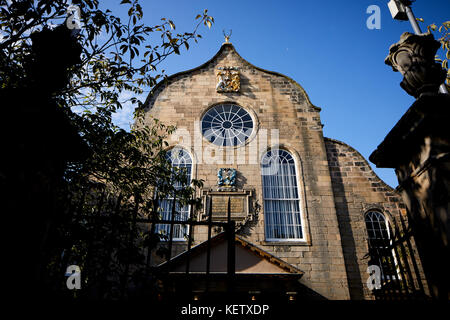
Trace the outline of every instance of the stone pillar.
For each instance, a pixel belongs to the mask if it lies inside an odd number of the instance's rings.
[[[450,217],[449,213],[450,205],[450,94],[438,94],[438,87],[443,81],[442,68],[434,62],[434,55],[438,47],[431,35],[418,36],[404,33],[399,43],[391,46],[389,55],[385,62],[404,75],[401,85],[408,93],[418,98],[389,133],[369,158],[378,167],[395,169],[399,183],[399,189],[407,206],[411,225],[431,294],[436,298],[446,300],[450,299]]]

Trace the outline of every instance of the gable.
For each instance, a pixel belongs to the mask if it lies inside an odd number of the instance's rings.
[[[280,274],[303,274],[303,272],[278,258],[258,248],[252,244],[236,236],[235,241],[235,274],[257,274],[261,275]],[[228,245],[223,232],[211,240],[210,263],[210,273],[227,273],[227,257]],[[207,253],[206,241],[191,250],[189,262],[189,273],[206,273]],[[184,253],[172,259],[170,266],[172,273],[186,273],[187,252]]]
[[[195,68],[177,73],[170,76],[159,82],[151,91],[143,105],[146,110],[152,109],[154,104],[164,90],[172,86],[178,85],[182,87],[191,86],[190,82],[187,86],[184,82],[185,79],[189,79],[203,73],[209,74],[212,70],[214,80],[211,82],[215,88],[216,67],[223,64],[238,64],[239,68],[247,70],[240,75],[242,75],[244,84],[258,72],[266,79],[272,77],[279,80],[272,85],[275,89],[278,83],[282,83],[279,89],[286,91],[287,86],[293,87],[291,91],[297,91],[297,100],[304,101],[308,107],[317,112],[322,109],[312,104],[306,92],[301,85],[291,78],[280,73],[263,69],[252,64],[241,57],[231,43],[224,43],[216,54],[209,60],[203,64]],[[209,82],[209,77],[203,77],[193,82],[200,83]],[[254,84],[247,84],[247,88],[242,89],[246,91],[254,89]],[[208,88],[203,88],[201,84],[197,89],[208,90]],[[163,94],[162,100],[167,100],[166,94]],[[265,89],[258,88],[257,91]]]

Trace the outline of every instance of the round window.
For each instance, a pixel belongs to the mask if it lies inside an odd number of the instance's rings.
[[[217,105],[208,110],[203,117],[201,123],[203,136],[209,141],[219,146],[236,146],[244,144],[251,134],[252,134],[254,126],[252,118],[246,110],[234,104],[220,104],[222,105]]]

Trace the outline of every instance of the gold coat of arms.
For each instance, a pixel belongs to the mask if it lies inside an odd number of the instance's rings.
[[[217,92],[239,92],[240,88],[240,74],[237,67],[219,67],[217,74],[217,83],[216,88]]]

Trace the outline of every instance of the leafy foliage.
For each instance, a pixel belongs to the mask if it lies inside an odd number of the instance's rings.
[[[152,250],[161,238],[149,231],[150,224],[139,224],[142,219],[159,219],[158,199],[175,195],[180,204],[200,205],[199,199],[194,198],[196,188],[203,185],[197,179],[187,184],[185,172],[174,170],[166,158],[166,138],[177,128],[163,125],[156,119],[144,119],[142,103],[137,97],[164,78],[164,71],[157,68],[169,56],[180,53],[200,38],[199,27],[204,25],[210,28],[214,20],[205,10],[195,18],[196,23],[192,32],[177,33],[173,20],[163,18],[157,25],[147,26],[143,21],[144,13],[138,0],[120,2],[128,10],[126,19],[116,16],[109,9],[101,10],[98,0],[0,0],[0,67],[1,93],[12,92],[23,96],[30,88],[39,93],[37,106],[49,108],[55,104],[91,151],[86,158],[73,160],[67,163],[58,186],[56,208],[42,239],[48,239],[39,259],[46,261],[49,286],[66,293],[64,271],[67,264],[77,264],[81,267],[86,295],[95,287],[97,298],[111,297],[116,292],[120,298],[126,296],[130,280],[145,274],[149,280],[149,261],[144,249]],[[137,124],[129,133],[113,124],[112,116],[127,100],[136,105],[135,117]],[[67,9],[71,3],[80,9],[81,30],[70,30],[71,38],[67,37]],[[72,48],[69,53],[60,50],[62,38],[67,42],[65,48]],[[120,98],[125,93],[133,93],[132,97],[125,100]],[[182,188],[173,188],[176,181],[181,182]],[[16,109],[30,103],[24,103],[18,103]],[[22,115],[33,117],[24,109]]]
[[[436,55],[435,60],[440,63],[441,63],[443,68],[448,71],[447,72],[446,84],[448,88],[450,85],[450,72],[448,64],[450,59],[450,21],[445,21],[439,27],[434,23],[426,27],[429,33],[434,33],[436,39],[441,43],[441,47],[443,51],[443,56]],[[417,21],[424,22],[424,18],[417,18]]]
[[[444,52],[444,58],[442,59],[438,58],[440,57],[436,57],[436,61],[440,62],[442,63],[442,67],[447,70],[447,74],[446,85],[449,86],[450,84],[450,72],[448,64],[448,62],[450,59],[450,21],[446,21],[438,28],[435,24],[433,24],[427,28],[430,30],[436,31],[437,29],[438,34],[437,39],[441,44],[442,48]]]
[[[113,113],[123,105],[118,96],[122,91],[127,90],[140,95],[145,87],[153,87],[163,74],[155,74],[160,64],[171,54],[180,54],[183,46],[188,50],[190,41],[197,42],[201,35],[196,31],[203,24],[209,27],[214,20],[207,14],[207,10],[195,17],[198,21],[192,32],[175,33],[176,27],[171,19],[162,18],[160,23],[154,26],[148,26],[143,23],[143,9],[137,0],[130,1],[126,0],[120,2],[128,8],[127,21],[122,21],[120,17],[113,15],[109,9],[101,11],[98,0],[78,0],[72,2],[80,8],[81,17],[81,29],[78,35],[78,41],[82,46],[81,63],[71,71],[71,84],[60,93],[64,97],[68,107],[82,106],[87,108],[102,107]],[[23,63],[30,51],[32,34],[49,28],[56,23],[67,22],[67,9],[71,3],[67,0],[11,1],[1,0],[0,5],[1,33],[3,37],[0,47],[2,54],[2,62],[8,65],[8,69],[0,71],[3,85],[18,86],[25,76]],[[136,98],[129,98],[132,102],[140,103]],[[155,38],[160,40],[152,42]]]

